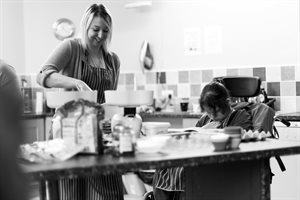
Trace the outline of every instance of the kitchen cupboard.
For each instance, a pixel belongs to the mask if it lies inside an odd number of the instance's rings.
[[[272,171],[275,175],[272,182],[271,187],[271,200],[299,200],[300,198],[300,155],[293,155],[291,156],[282,156],[281,158],[286,168],[286,171],[282,172],[277,162],[273,157],[270,161]],[[280,135],[279,141],[280,140],[300,141],[300,122],[292,122],[291,127],[286,127],[279,123],[275,123],[275,124]]]
[[[24,119],[23,122],[24,126],[24,130],[23,134],[24,134],[22,143],[31,143],[37,141],[41,141],[45,140],[44,119],[45,118],[39,118],[35,119]]]

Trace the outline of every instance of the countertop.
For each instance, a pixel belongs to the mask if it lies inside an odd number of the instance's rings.
[[[201,118],[199,117],[203,114],[199,113],[181,112],[156,112],[152,113],[140,113],[141,117],[144,118],[182,118]],[[280,118],[282,118],[289,121],[300,121],[300,112],[295,112],[291,113],[283,113],[276,115]]]
[[[51,117],[55,114],[53,113],[48,113],[45,112],[41,113],[25,113],[22,115],[22,119],[37,119],[42,118]]]
[[[266,139],[265,141],[242,143],[240,144],[240,148],[237,150],[214,152],[213,147],[209,146],[205,148],[193,148],[195,149],[185,148],[183,151],[181,147],[176,151],[165,153],[151,153],[153,154],[138,153],[134,156],[130,157],[115,157],[109,154],[101,155],[79,155],[66,161],[62,162],[40,164],[22,163],[21,166],[27,175],[36,180],[55,179],[59,177],[71,177],[91,174],[106,174],[112,172],[118,172],[135,171],[143,169],[153,169],[169,167],[182,166],[186,167],[191,166],[196,166],[206,164],[212,164],[230,162],[234,162],[250,160],[267,159],[270,157],[278,155],[285,155],[300,154],[300,141],[284,141],[273,139]],[[185,144],[187,140],[180,144],[181,145]]]
[[[194,118],[199,119],[202,114],[202,113],[182,112],[155,112],[153,113],[140,113],[141,117],[144,118]],[[278,117],[290,121],[300,121],[300,112],[293,112],[291,113],[283,113],[277,114]],[[55,114],[53,113],[30,113],[28,114],[23,114],[22,117],[24,119],[35,119],[40,118],[51,117]]]

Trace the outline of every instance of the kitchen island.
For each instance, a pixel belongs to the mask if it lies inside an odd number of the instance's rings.
[[[171,153],[159,153],[151,154],[137,153],[132,157],[114,157],[111,155],[85,155],[77,156],[69,160],[62,162],[42,164],[36,164],[22,163],[21,165],[26,174],[33,180],[40,181],[41,189],[40,191],[41,199],[46,199],[46,190],[45,184],[47,180],[50,187],[52,182],[61,178],[86,176],[87,175],[106,174],[117,171],[121,173],[131,171],[137,171],[143,169],[154,169],[179,166],[185,167],[185,173],[184,180],[186,185],[185,200],[204,199],[224,199],[263,200],[270,199],[270,181],[269,158],[278,155],[287,155],[300,154],[300,141],[283,141],[272,139],[268,139],[265,141],[241,143],[239,150],[214,152],[212,145],[205,148],[193,149],[186,148],[182,149],[179,144],[178,150]],[[57,198],[56,194],[50,194],[53,200]],[[188,141],[183,140],[183,144]]]

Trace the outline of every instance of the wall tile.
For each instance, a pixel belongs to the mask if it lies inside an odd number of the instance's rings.
[[[281,99],[280,105],[281,109],[280,107],[280,111],[285,113],[294,112],[296,111],[296,98],[294,97],[287,97],[283,96],[279,98]]]
[[[188,84],[178,84],[178,98],[189,98],[191,96],[190,91],[190,85]]]
[[[227,74],[227,70],[225,69],[214,69],[213,72],[213,77],[220,77],[228,75]]]
[[[166,72],[166,83],[169,84],[178,84],[179,80],[178,82],[178,76],[179,76],[177,71],[170,71]]]
[[[132,73],[127,73],[129,74],[125,74],[125,84],[128,85],[133,85],[134,83],[134,74]]]
[[[242,68],[240,69],[239,70],[239,75],[242,76],[253,76],[253,69],[251,68]]]
[[[154,94],[153,95],[154,98],[157,98],[161,96],[161,89],[158,88],[160,87],[156,84],[147,84],[145,87],[146,90],[152,90]]]
[[[295,80],[295,67],[293,66],[283,66],[285,67],[281,67],[281,79],[282,81],[289,80]]]
[[[157,72],[156,75],[157,83],[160,84],[165,84],[166,82],[166,72]]]
[[[298,95],[296,98],[296,112],[300,112],[300,98]]]
[[[300,65],[296,65],[298,66],[295,66],[295,79],[296,81],[300,81]]]
[[[125,91],[133,91],[134,89],[134,85],[126,85],[125,89],[127,90]]]
[[[278,82],[268,82],[267,85],[267,92],[268,96],[280,96],[280,83]]]
[[[281,68],[276,66],[277,67],[267,67],[266,70],[266,81],[269,82],[276,82],[281,81]]]
[[[137,87],[140,86],[144,86],[146,83],[146,75],[141,73],[136,73],[135,76],[136,79],[136,83]]]
[[[238,76],[239,74],[239,70],[235,68],[233,69],[227,69],[227,75],[230,76]]]
[[[253,76],[257,76],[261,78],[262,81],[266,81],[266,68],[264,67],[260,67],[258,68],[253,68]]]
[[[198,70],[196,70],[188,72],[190,73],[190,83],[201,83],[202,81],[202,71]]]
[[[213,79],[213,70],[203,70],[202,73],[202,82],[211,82]]]
[[[199,84],[193,84],[189,87],[191,87],[190,92],[191,90],[191,97],[200,97],[201,91],[201,85]]]
[[[143,85],[138,85],[137,88],[137,90],[145,90],[145,86]]]
[[[300,112],[300,98],[298,95],[296,98],[296,112]]]
[[[300,96],[300,82],[296,82],[296,96]]]
[[[294,82],[281,82],[280,85],[280,95],[283,96],[296,96],[296,82],[292,81]]]
[[[125,74],[121,73],[120,72],[118,83],[120,85],[125,85]]]
[[[156,84],[157,83],[156,78],[156,72],[147,72],[149,73],[145,73],[146,77],[146,84]]]
[[[189,83],[189,71],[179,71],[178,77],[179,83]]]
[[[279,97],[272,97],[275,98],[274,107],[274,108],[276,111],[280,111],[281,109],[281,98]]]
[[[126,91],[126,85],[118,85],[117,90],[122,91]]]
[[[174,91],[173,92],[174,97],[177,97],[178,95],[178,89],[177,85],[167,85],[167,89],[170,90]]]

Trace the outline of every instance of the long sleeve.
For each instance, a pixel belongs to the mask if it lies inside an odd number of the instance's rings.
[[[52,53],[47,59],[45,63],[43,65],[37,76],[37,82],[42,86],[46,87],[45,82],[46,78],[53,73],[57,73],[66,68],[71,67],[70,65],[70,61],[72,58],[72,51],[71,44],[70,40],[65,40],[57,46]]]

